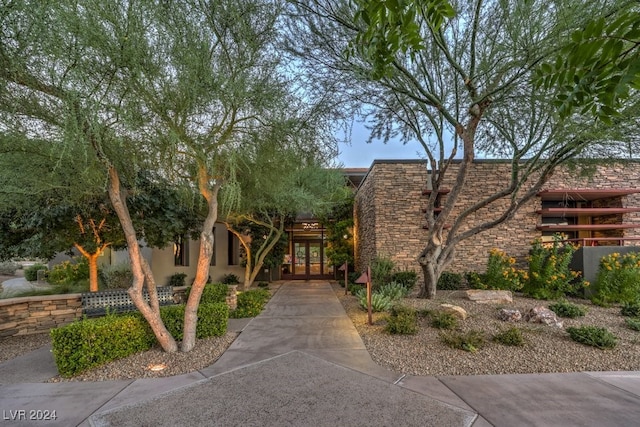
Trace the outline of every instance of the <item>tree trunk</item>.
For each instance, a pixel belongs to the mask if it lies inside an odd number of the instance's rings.
[[[96,292],[99,290],[98,281],[98,271],[97,260],[100,255],[109,244],[105,244],[100,247],[93,253],[89,253],[84,247],[77,243],[74,243],[74,247],[87,259],[89,267],[89,292]]]
[[[195,278],[185,307],[184,323],[183,328],[183,339],[181,347],[181,352],[187,352],[193,349],[195,345],[197,322],[197,311],[203,290],[209,276],[209,271],[210,263],[213,252],[214,239],[213,230],[217,219],[218,209],[217,197],[220,186],[220,182],[217,179],[211,188],[209,183],[210,177],[204,164],[200,164],[198,171],[198,181],[199,191],[207,201],[208,209],[207,215],[204,221],[200,235],[200,245]]]
[[[109,180],[108,193],[114,209],[118,216],[127,242],[127,248],[131,263],[131,267],[134,280],[128,291],[133,303],[147,321],[152,329],[159,343],[165,352],[173,352],[177,351],[177,344],[175,340],[168,331],[163,323],[158,311],[153,310],[145,300],[142,293],[144,283],[143,260],[134,227],[124,199],[121,193],[119,176],[115,168],[109,164]],[[149,289],[149,293],[155,292],[155,289]],[[155,297],[157,301],[157,295]]]

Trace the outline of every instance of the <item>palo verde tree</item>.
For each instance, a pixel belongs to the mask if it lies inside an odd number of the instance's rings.
[[[154,278],[140,251],[140,238],[127,203],[128,185],[138,170],[153,170],[171,181],[172,186],[196,190],[206,206],[199,234],[200,244],[195,280],[185,308],[183,352],[194,347],[198,304],[206,281],[213,248],[213,228],[218,216],[219,191],[224,186],[228,197],[233,198],[238,184],[235,157],[245,144],[253,144],[246,136],[270,129],[287,105],[290,83],[281,71],[281,57],[275,47],[281,6],[277,2],[267,0],[158,2],[153,0],[103,1],[55,1],[2,0],[0,9],[3,23],[0,55],[0,131],[23,142],[36,138],[58,147],[77,146],[100,161],[112,208],[116,212],[124,232],[134,280],[129,292],[136,306],[149,323],[164,351],[176,351],[177,345],[160,318]],[[149,289],[149,304],[142,297],[143,285]]]
[[[303,132],[307,144],[297,145],[296,135],[300,135],[299,129],[287,139],[277,138],[280,146],[271,144],[255,146],[243,160],[247,171],[241,183],[241,196],[236,206],[228,211],[225,222],[227,226],[239,239],[245,251],[246,257],[244,287],[248,288],[265,265],[266,260],[286,242],[285,228],[301,211],[318,216],[326,214],[346,190],[344,176],[337,170],[323,167],[326,163],[326,156],[308,145],[314,139],[308,139],[314,132]],[[282,264],[282,253],[278,260],[270,259],[269,268]]]
[[[537,82],[540,64],[556,62],[557,55],[571,41],[571,35],[594,19],[617,13],[627,3],[619,1],[584,1],[578,0],[540,1],[455,1],[439,0],[383,2],[368,0],[340,1],[313,1],[291,1],[290,48],[309,68],[309,77],[343,95],[343,101],[366,116],[371,124],[372,138],[408,140],[416,140],[422,145],[430,172],[428,186],[431,190],[425,216],[428,229],[424,248],[416,257],[425,277],[420,296],[434,297],[439,276],[452,261],[458,243],[511,219],[520,206],[535,196],[556,167],[577,157],[599,153],[622,153],[637,142],[627,131],[593,119],[589,111],[574,114],[567,121],[550,102],[556,89]],[[498,191],[453,214],[478,154],[504,158],[511,163],[511,176]],[[620,121],[637,119],[637,92],[630,92],[622,104]],[[434,215],[438,191],[446,186],[451,188],[440,212]],[[477,211],[486,208],[496,213],[471,221]]]

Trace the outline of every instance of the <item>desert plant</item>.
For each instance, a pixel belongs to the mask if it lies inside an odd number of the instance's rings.
[[[556,313],[558,316],[566,318],[575,318],[584,316],[587,312],[586,308],[582,306],[574,304],[564,300],[561,300],[553,304],[549,305],[549,309]]]
[[[522,332],[519,328],[515,327],[511,327],[494,335],[493,340],[501,344],[509,346],[520,346],[524,345],[525,341]]]
[[[461,288],[463,283],[463,276],[458,273],[447,272],[443,272],[438,280],[437,289],[444,290],[457,290]]]
[[[240,282],[239,278],[237,275],[230,273],[231,274],[226,274],[222,277],[221,282],[222,283],[228,285],[232,285],[241,283]]]
[[[456,327],[458,323],[458,319],[453,314],[439,311],[431,314],[431,326],[435,328],[442,329],[452,329]]]
[[[389,257],[383,256],[378,256],[372,260],[370,265],[371,271],[371,280],[373,289],[376,290],[382,286],[390,282],[392,278],[395,267],[395,263]]]
[[[560,299],[568,295],[578,295],[583,286],[589,284],[579,280],[579,273],[568,268],[576,248],[573,244],[563,244],[561,236],[555,235],[551,244],[544,245],[540,239],[536,239],[533,243],[529,258],[529,268],[528,277],[522,289],[523,293],[537,299]]]
[[[637,301],[623,303],[621,310],[621,315],[631,317],[640,317],[640,301],[636,300]]]
[[[385,296],[389,298],[390,300],[395,301],[405,297],[408,295],[409,290],[399,283],[395,282],[391,282],[387,284],[380,287],[376,292],[377,293]]]
[[[415,309],[397,304],[391,307],[390,313],[387,319],[387,324],[385,329],[388,333],[393,334],[411,335],[416,333],[418,329],[417,326],[417,314]]]
[[[440,337],[443,343],[454,349],[459,349],[471,352],[475,352],[485,344],[485,337],[483,331],[471,330],[465,333],[454,331],[448,331],[440,333]]]
[[[594,284],[594,293],[591,300],[600,305],[607,305],[611,303],[630,303],[635,302],[640,294],[640,253],[635,252],[631,252],[621,256],[619,253],[613,253],[602,258],[600,262],[599,269],[596,280]]]
[[[26,280],[31,281],[36,281],[37,279],[37,273],[39,270],[43,270],[48,271],[48,267],[45,265],[40,263],[36,263],[29,267],[24,270],[25,275],[24,276]]]
[[[592,326],[583,326],[581,327],[570,327],[566,329],[572,339],[577,342],[587,345],[603,349],[610,349],[615,347],[617,343],[617,337],[605,328]]]
[[[185,286],[185,279],[187,275],[184,273],[175,273],[170,276],[168,286],[177,287]]]
[[[352,295],[357,296],[357,293],[363,289],[367,290],[366,289],[363,285],[359,284],[349,284],[348,290]]]
[[[126,263],[122,263],[103,267],[100,271],[101,278],[104,285],[107,289],[128,288],[132,285],[133,279],[133,275],[131,269],[130,264]]]
[[[391,307],[393,305],[393,301],[388,297],[384,295],[374,292],[371,296],[371,304],[373,312],[379,312],[388,311]],[[367,293],[365,288],[359,290],[356,294],[356,296],[359,300],[359,304],[363,309],[367,310]]]
[[[391,278],[392,283],[393,282],[399,283],[403,286],[410,292],[415,286],[417,282],[418,278],[418,274],[414,271],[408,270],[403,271],[398,271],[394,272]]]
[[[15,273],[19,268],[19,264],[9,261],[5,261],[7,262],[0,262],[0,274],[5,275],[10,275],[8,276],[15,275]]]
[[[640,331],[640,318],[627,318],[626,317],[625,322],[628,328],[633,330],[636,331]]]

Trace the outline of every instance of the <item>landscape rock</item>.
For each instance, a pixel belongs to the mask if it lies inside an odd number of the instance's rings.
[[[461,320],[465,320],[466,319],[468,315],[466,311],[461,307],[450,304],[441,304],[440,307],[440,311],[451,314]]]
[[[466,295],[469,300],[479,303],[492,303],[501,304],[512,303],[513,301],[512,295],[511,291],[501,290],[481,290],[474,289],[466,291]]]
[[[536,306],[528,311],[525,315],[524,318],[525,321],[533,323],[541,323],[547,325],[551,325],[562,328],[563,326],[563,322],[559,321],[555,313],[547,308],[542,306]]]
[[[511,309],[504,309],[504,308],[499,310],[498,317],[500,320],[508,322],[517,322],[521,320],[522,319],[522,315],[520,311],[519,310]]]

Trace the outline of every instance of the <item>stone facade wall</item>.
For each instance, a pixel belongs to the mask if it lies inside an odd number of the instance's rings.
[[[0,300],[0,337],[12,336],[46,332],[53,328],[67,324],[82,317],[81,294],[58,295],[25,297]]]
[[[426,222],[422,210],[426,205],[428,197],[420,193],[425,189],[428,175],[424,161],[375,161],[356,195],[356,234],[357,238],[356,269],[361,270],[377,255],[389,255],[399,267],[420,271],[416,259],[426,243],[427,231],[422,228]],[[541,209],[541,198],[536,197],[523,205],[511,220],[461,242],[457,247],[454,261],[447,270],[455,272],[485,271],[489,249],[498,248],[517,258],[520,264],[524,266],[532,241],[543,234],[535,227],[542,221],[536,210]],[[567,168],[559,168],[542,189],[607,189],[638,188],[640,184],[640,162],[626,162],[622,164],[597,166],[591,174],[584,176],[578,171]],[[510,163],[495,161],[476,161],[471,168],[465,189],[459,196],[451,218],[455,218],[464,210],[481,199],[504,188],[510,176]],[[507,198],[496,201],[472,214],[460,231],[466,230],[476,225],[499,216],[510,202]],[[640,194],[633,194],[610,201],[609,206],[640,207]],[[447,173],[443,188],[452,188],[455,182],[456,164]],[[623,222],[640,224],[640,213],[629,213],[622,216]],[[624,238],[640,238],[640,229],[624,229]],[[619,222],[620,218],[601,217],[593,219],[594,223]],[[625,245],[639,245],[640,241],[627,240]],[[615,234],[594,233],[594,237],[603,236],[615,236]]]

